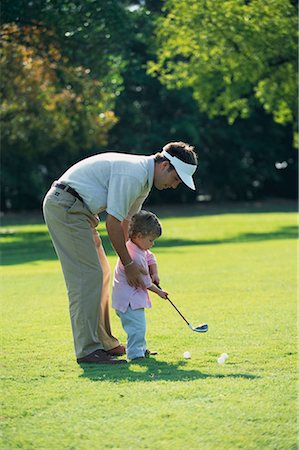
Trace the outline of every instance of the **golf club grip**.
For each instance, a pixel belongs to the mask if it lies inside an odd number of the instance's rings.
[[[188,326],[190,325],[188,321],[186,319],[178,309],[175,305],[170,299],[167,295],[167,299],[179,314],[187,324]],[[158,283],[155,283],[158,288],[161,289],[162,289]]]

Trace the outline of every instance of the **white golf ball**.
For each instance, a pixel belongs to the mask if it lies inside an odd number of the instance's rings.
[[[219,364],[224,364],[227,358],[228,358],[228,354],[226,353],[222,353],[218,358],[217,360]]]
[[[190,359],[191,357],[191,355],[189,351],[185,351],[183,355],[184,358],[186,359]]]

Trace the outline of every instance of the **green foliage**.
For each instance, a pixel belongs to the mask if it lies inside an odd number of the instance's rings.
[[[98,77],[102,80],[108,78],[106,82],[114,84],[115,91],[120,80],[119,75],[119,70],[122,65],[121,51],[126,42],[126,38],[129,27],[127,17],[126,2],[116,2],[112,0],[106,0],[102,2],[91,0],[42,0],[17,0],[13,2],[9,0],[3,0],[1,18],[3,23],[15,23],[21,28],[34,25],[46,29],[49,33],[44,33],[41,37],[44,47],[50,46],[54,43],[60,50],[63,56],[66,56],[70,64],[75,67],[82,65],[90,70],[90,75],[93,79]],[[45,48],[37,45],[37,50],[44,55]]]
[[[165,2],[154,0],[139,1],[47,0],[2,0],[2,27],[1,71],[2,79],[1,143],[2,151],[1,209],[23,209],[38,208],[42,198],[52,181],[78,160],[97,152],[112,150],[148,154],[158,151],[168,141],[183,140],[195,145],[199,154],[200,165],[196,175],[198,192],[211,194],[213,198],[252,199],[267,195],[296,197],[297,162],[291,148],[292,131],[290,125],[274,123],[270,114],[275,114],[279,122],[291,121],[290,103],[296,101],[292,86],[294,51],[292,29],[294,1],[287,5],[284,0],[277,9],[270,8],[269,0],[261,5],[261,12],[255,12],[256,1],[250,2],[170,2],[169,16],[162,8]],[[173,76],[167,72],[168,82],[164,84],[147,73],[148,61],[155,59],[156,45],[155,25],[157,18],[160,24],[158,54],[167,55],[167,64],[174,64]],[[193,202],[197,194],[181,186],[177,191],[152,192],[150,202]],[[242,14],[252,8],[252,16],[245,27]],[[219,114],[227,114],[234,123],[231,127]],[[198,38],[203,39],[201,52],[196,50]],[[163,28],[163,20],[169,20],[168,29]],[[200,111],[195,96],[200,96]],[[284,169],[276,170],[275,163]],[[291,63],[284,62],[288,57]]]
[[[297,53],[297,8],[288,0],[243,1],[219,0],[165,0],[165,17],[159,18],[157,26],[157,62],[151,62],[149,69],[150,73],[158,75],[160,80],[168,87],[190,87],[202,111],[206,111],[211,118],[220,115],[226,115],[231,124],[237,117],[246,118],[255,110],[258,101],[268,113],[273,114],[274,120],[279,123],[294,123],[296,119]]]
[[[94,147],[107,144],[107,132],[116,122],[116,117],[113,111],[115,96],[119,94],[121,81],[119,72],[122,66],[121,59],[117,52],[116,38],[109,47],[109,29],[115,27],[115,20],[119,20],[122,9],[113,17],[116,10],[114,2],[107,3],[105,11],[93,2],[61,2],[17,1],[12,4],[8,2],[3,2],[2,11],[2,28],[1,71],[2,77],[1,100],[3,107],[1,111],[1,136],[3,175],[1,181],[1,197],[2,208],[24,209],[39,205],[41,197],[53,179],[59,176],[65,167],[86,154],[91,152]],[[95,53],[96,39],[98,51]],[[89,29],[83,33],[83,28]]]
[[[1,228],[3,258],[1,292],[3,301],[1,318],[2,340],[2,422],[1,449],[61,449],[146,449],[161,450],[190,448],[219,449],[295,449],[297,443],[296,384],[297,380],[296,339],[296,205],[286,208],[273,204],[267,208],[205,209],[200,207],[153,210],[161,217],[164,233],[155,246],[162,284],[169,292],[169,296],[194,325],[204,321],[209,322],[210,330],[204,336],[191,332],[170,304],[151,294],[154,307],[147,314],[147,338],[149,348],[157,350],[160,354],[137,364],[129,364],[124,367],[78,367],[74,357],[66,294],[61,268],[52,249],[45,225],[36,222],[20,225],[19,217]],[[124,342],[125,335],[115,314],[111,312],[112,332]],[[224,365],[217,364],[217,357],[225,351],[230,356]],[[109,260],[112,268],[116,261],[115,255],[109,252]],[[191,352],[191,360],[184,360],[182,354],[187,350]],[[107,236],[103,222],[99,227],[102,235]]]
[[[292,146],[292,126],[282,126],[275,123],[270,116],[260,110],[256,110],[249,119],[237,119],[233,125],[228,125],[225,119],[220,117],[210,120],[203,116],[201,121],[199,130],[202,140],[200,147],[200,155],[202,163],[199,169],[199,185],[203,191],[211,194],[213,199],[250,200],[271,196],[296,198],[297,190],[297,166],[296,155]]]
[[[255,199],[265,195],[296,197],[297,168],[295,155],[292,146],[292,126],[284,126],[274,123],[270,115],[256,108],[248,119],[237,119],[233,125],[229,125],[225,119],[220,117],[209,119],[205,113],[199,112],[198,105],[192,97],[190,89],[186,88],[169,90],[156,79],[146,74],[146,64],[153,57],[154,33],[154,22],[159,13],[154,9],[140,8],[131,15],[131,32],[128,36],[128,41],[126,57],[130,62],[122,72],[124,88],[116,102],[115,111],[119,120],[109,134],[109,148],[119,151],[146,153],[150,154],[159,150],[167,141],[184,140],[193,144],[198,152],[200,164],[195,176],[198,193],[209,194],[215,199]],[[161,192],[153,190],[148,203],[193,202],[197,196],[189,189],[182,186],[175,191],[170,190]],[[278,162],[285,162],[286,167],[280,171],[274,166]]]

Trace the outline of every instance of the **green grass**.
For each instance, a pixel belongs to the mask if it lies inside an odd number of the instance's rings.
[[[191,332],[170,304],[153,295],[153,308],[148,313],[148,347],[160,351],[156,357],[123,367],[79,367],[74,359],[66,293],[60,267],[54,253],[45,227],[40,220],[20,224],[17,217],[3,222],[1,230],[2,242],[2,392],[2,449],[190,449],[296,449],[296,222],[295,208],[266,210],[246,208],[242,210],[205,209],[199,207],[180,210],[160,209],[164,233],[154,247],[160,268],[161,285],[168,290],[171,299],[194,325],[205,321],[209,323],[209,332],[203,335]],[[114,333],[125,343],[125,335],[113,310],[110,317]],[[115,264],[116,258],[105,236],[104,240],[111,266]],[[224,365],[217,364],[217,357],[225,351],[230,357]],[[191,351],[191,360],[184,360],[182,356],[185,350]],[[106,237],[103,222],[100,227]]]

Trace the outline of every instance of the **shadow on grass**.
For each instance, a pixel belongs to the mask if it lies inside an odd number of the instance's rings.
[[[144,204],[144,208],[154,212],[158,217],[163,218],[194,217],[203,216],[217,215],[238,214],[243,213],[247,214],[254,213],[292,213],[298,211],[298,207],[297,200],[283,199],[267,199],[259,201],[247,201],[209,202],[185,204],[165,203],[157,205],[150,202],[149,197]],[[5,227],[17,225],[40,224],[44,224],[43,213],[39,210],[33,211],[7,212],[0,215],[1,226]],[[105,221],[106,213],[100,213],[101,221]]]
[[[12,265],[41,260],[53,260],[57,259],[53,246],[50,239],[49,233],[46,231],[20,232],[11,232],[10,230],[0,232],[1,244],[1,265]]]
[[[194,369],[190,370],[186,369],[187,362],[183,361],[176,363],[169,363],[162,361],[158,361],[153,358],[141,360],[137,362],[130,362],[127,364],[117,366],[82,364],[79,366],[83,369],[83,373],[78,377],[83,378],[87,378],[92,381],[135,382],[171,381],[186,381],[198,379],[215,378],[231,378],[254,379],[260,378],[259,376],[241,373],[225,374],[209,374]]]
[[[286,226],[271,232],[267,233],[241,233],[237,235],[230,237],[222,239],[205,240],[173,239],[164,239],[161,237],[158,242],[157,247],[155,247],[155,252],[164,247],[178,246],[197,245],[201,246],[208,245],[215,245],[231,243],[245,243],[263,241],[272,240],[291,239],[295,239],[298,237],[298,233],[297,226]]]
[[[43,231],[13,232],[8,229],[0,231],[0,236],[3,240],[1,246],[1,265],[12,265],[41,260],[55,260],[57,258],[47,231]],[[246,243],[271,240],[293,239],[297,239],[298,233],[296,226],[287,226],[268,233],[243,233],[223,239],[205,240],[179,239],[165,239],[162,237],[155,248],[157,254],[165,248],[174,247],[216,245],[231,243]],[[107,255],[114,255],[115,253],[111,245],[107,234],[102,234],[101,236]]]
[[[195,217],[202,216],[237,214],[279,213],[298,212],[297,200],[279,199],[268,199],[260,201],[247,201],[209,202],[186,204],[173,204],[151,205],[150,201],[144,205],[146,210],[147,209],[151,210],[161,218]]]

